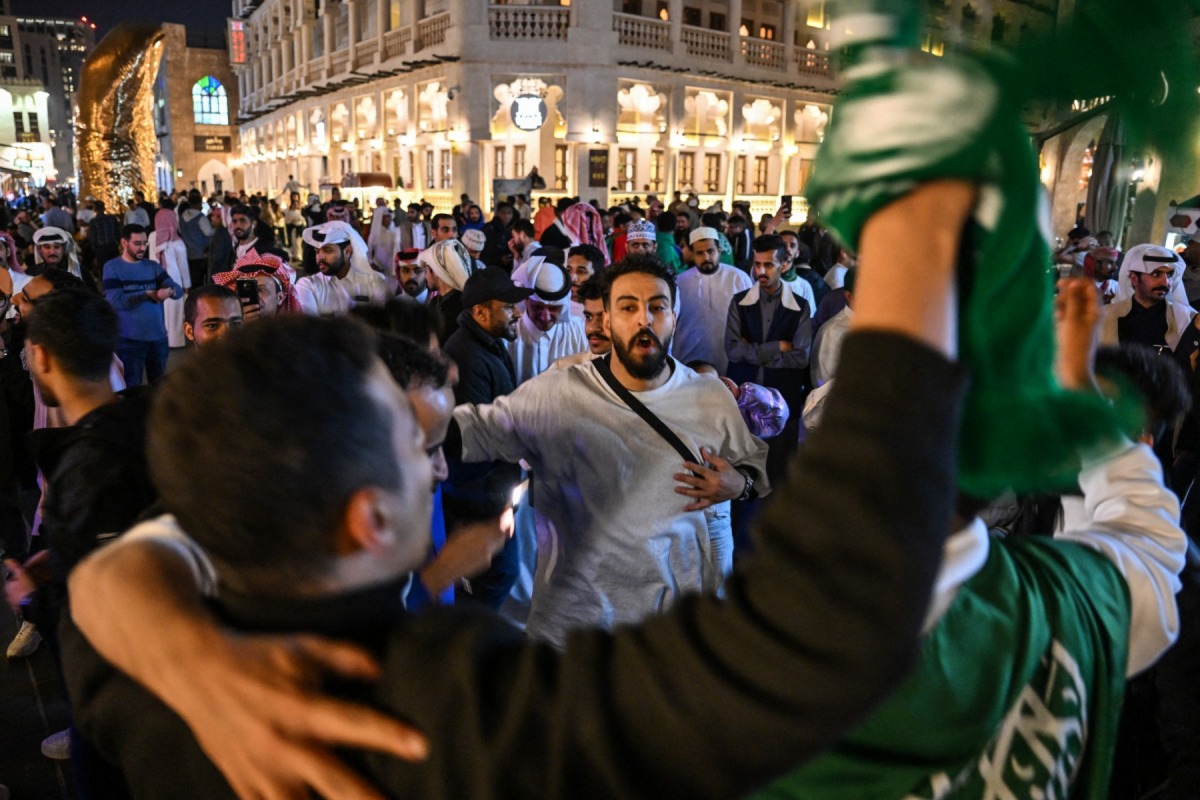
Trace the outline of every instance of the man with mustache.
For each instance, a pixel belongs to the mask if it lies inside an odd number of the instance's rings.
[[[679,314],[679,327],[674,356],[684,363],[701,361],[714,365],[722,376],[726,374],[728,360],[725,344],[726,325],[730,304],[735,294],[751,289],[753,282],[746,271],[720,262],[720,234],[711,227],[700,227],[690,233],[689,240],[693,266],[678,276]]]
[[[1120,270],[1117,294],[1109,304],[1104,307],[1101,325],[1101,342],[1107,344],[1134,342],[1156,348],[1161,351],[1176,351],[1183,339],[1189,353],[1197,347],[1191,341],[1200,338],[1190,324],[1197,313],[1188,305],[1181,280],[1184,264],[1179,255],[1165,247],[1143,244],[1129,249]]]
[[[562,646],[570,630],[594,626],[609,628],[667,609],[686,593],[718,588],[732,565],[732,536],[728,501],[766,492],[766,445],[748,432],[730,392],[720,383],[694,372],[668,353],[675,332],[674,273],[652,258],[627,258],[605,272],[603,303],[612,350],[610,357],[547,372],[487,405],[459,405],[447,442],[448,451],[464,462],[525,460],[533,469],[532,491],[540,554],[527,627],[529,635]],[[657,416],[703,464],[689,463],[617,394],[608,376]],[[589,336],[589,347],[601,343]]]
[[[426,303],[429,298],[429,291],[426,275],[426,267],[417,259],[421,252],[412,247],[411,249],[402,250],[397,254],[396,279],[404,295],[422,304]]]

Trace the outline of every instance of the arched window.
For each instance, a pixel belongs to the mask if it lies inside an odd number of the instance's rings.
[[[205,76],[195,83],[192,90],[194,118],[196,124],[217,125],[228,125],[229,121],[227,93],[222,84],[213,76]]]

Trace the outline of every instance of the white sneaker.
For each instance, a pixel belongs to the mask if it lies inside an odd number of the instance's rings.
[[[37,650],[42,638],[35,625],[27,621],[23,621],[21,627],[7,648],[7,658],[23,658],[31,655]]]
[[[69,729],[65,729],[51,735],[42,741],[41,746],[41,752],[45,757],[56,760],[70,760],[70,754],[71,738]]]

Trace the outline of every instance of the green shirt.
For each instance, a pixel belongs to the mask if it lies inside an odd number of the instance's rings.
[[[823,800],[962,800],[987,797],[1105,798],[1123,691],[1130,617],[1128,590],[1116,567],[1103,556],[1079,544],[1039,538],[992,540],[986,565],[961,587],[948,611],[927,637],[914,673],[876,713],[828,753],[772,785],[759,798],[819,798]]]

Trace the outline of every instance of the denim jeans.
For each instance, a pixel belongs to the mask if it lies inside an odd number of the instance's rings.
[[[116,352],[123,364],[126,384],[130,387],[141,385],[144,369],[147,382],[152,383],[164,374],[169,353],[168,338],[155,341],[143,341],[119,338]]]

